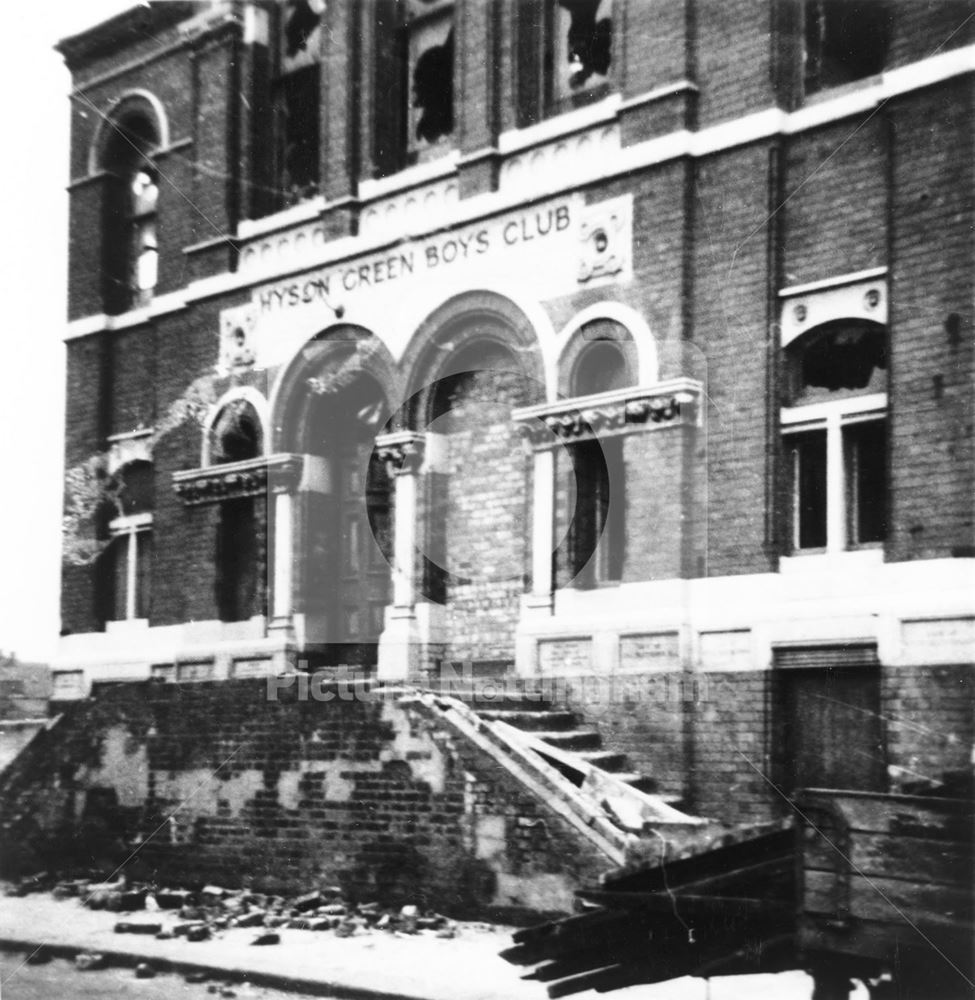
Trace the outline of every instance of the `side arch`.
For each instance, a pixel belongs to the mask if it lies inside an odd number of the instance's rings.
[[[267,455],[270,438],[270,410],[268,400],[258,389],[248,386],[237,386],[225,392],[209,410],[203,424],[201,450],[201,467],[207,467],[211,464],[213,436],[216,423],[222,412],[228,405],[238,401],[244,401],[253,407],[260,421],[262,453]]]
[[[591,305],[578,312],[559,333],[558,380],[560,388],[573,361],[573,350],[577,347],[578,333],[587,325],[599,320],[608,320],[618,323],[628,331],[636,350],[638,362],[637,380],[639,385],[651,385],[659,380],[659,361],[656,341],[645,318],[634,308],[614,300],[605,300]]]
[[[402,379],[389,349],[372,331],[354,324],[342,323],[327,327],[304,343],[289,363],[282,370],[271,393],[269,405],[270,421],[269,448],[273,451],[300,451],[302,430],[307,423],[307,417],[316,397],[334,387],[338,391],[344,383],[362,375],[368,376],[381,387],[392,412],[398,410],[404,398]]]
[[[429,418],[434,388],[439,381],[458,373],[470,363],[470,348],[479,343],[494,344],[508,352],[517,362],[519,371],[536,386],[534,402],[543,402],[547,397],[545,363],[540,342],[533,325],[523,310],[508,298],[491,291],[479,290],[457,294],[446,301],[423,320],[412,337],[401,362],[407,400],[406,421],[413,427]]]
[[[156,151],[168,149],[170,145],[170,130],[168,118],[163,104],[156,95],[145,89],[133,89],[123,94],[113,102],[107,112],[100,116],[89,150],[88,165],[89,176],[104,168],[104,159],[114,131],[126,118],[137,117],[145,118],[154,125],[156,133]]]

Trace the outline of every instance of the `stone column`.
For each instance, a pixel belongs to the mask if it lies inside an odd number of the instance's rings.
[[[296,513],[296,496],[303,473],[303,455],[272,456],[268,461],[268,488],[269,498],[268,511],[273,520],[273,566],[271,570],[271,591],[269,605],[269,630],[287,632],[292,638],[294,633],[295,580],[296,566],[295,534],[298,527]]]
[[[422,640],[416,609],[418,560],[417,556],[418,480],[425,453],[425,435],[410,431],[381,435],[376,440],[377,454],[386,464],[395,484],[393,587],[393,603],[387,610],[385,628],[380,639],[377,678],[384,681],[406,680],[417,673],[420,665],[420,648]]]

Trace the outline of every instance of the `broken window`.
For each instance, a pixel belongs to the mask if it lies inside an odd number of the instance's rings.
[[[888,49],[891,29],[891,9],[884,0],[804,0],[804,86],[807,94],[872,76],[883,71]]]
[[[786,355],[790,396],[793,403],[809,401],[815,398],[825,399],[837,394],[878,392],[885,390],[887,361],[885,328],[879,323],[841,320],[826,324],[802,337],[787,349]]]
[[[598,99],[608,92],[612,58],[612,0],[523,0],[517,7],[516,35],[518,87],[518,125],[524,127],[543,118]]]
[[[884,542],[887,531],[886,367],[886,329],[878,323],[842,320],[809,331],[786,348],[789,404],[781,411],[788,486],[791,549],[796,552],[816,550],[836,551]]]
[[[107,314],[117,314],[148,303],[157,284],[158,270],[157,222],[159,189],[157,172],[151,158],[159,142],[155,129],[145,116],[137,115],[111,124],[113,133],[107,145],[104,163],[107,175],[107,189],[104,204],[103,276],[103,304]]]
[[[221,464],[243,461],[258,457],[263,451],[260,419],[253,405],[245,400],[237,399],[223,407],[214,422],[211,432],[210,450],[212,464]]]
[[[405,7],[406,46],[409,84],[408,103],[408,147],[411,160],[428,159],[427,151],[441,143],[454,130],[454,54],[453,3],[449,0],[406,0]]]
[[[325,7],[324,0],[287,0],[282,9],[279,30],[277,81],[274,88],[278,138],[277,142],[278,184],[284,205],[292,205],[317,193],[319,181],[320,109],[321,16]]]

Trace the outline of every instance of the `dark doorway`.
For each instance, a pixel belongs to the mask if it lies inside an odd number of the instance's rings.
[[[778,703],[777,743],[780,784],[789,795],[802,788],[836,788],[872,791],[886,791],[886,767],[883,726],[880,711],[880,667],[824,666],[801,669],[784,669],[777,671]]]

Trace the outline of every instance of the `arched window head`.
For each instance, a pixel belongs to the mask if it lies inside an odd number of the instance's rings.
[[[860,320],[837,320],[811,330],[786,348],[787,390],[792,404],[811,401],[818,398],[829,399],[845,395],[886,391],[887,348],[885,327],[877,323]]]
[[[260,418],[253,404],[246,400],[238,399],[230,402],[222,408],[212,427],[210,447],[211,460],[213,464],[223,464],[248,460],[259,457],[263,452],[262,432]]]
[[[573,396],[586,396],[632,386],[634,382],[628,361],[620,344],[610,340],[596,340],[585,347],[576,362],[573,372],[572,382]]]
[[[148,118],[139,112],[111,123],[112,133],[106,144],[102,164],[108,179],[104,205],[103,246],[103,294],[105,311],[111,314],[119,313],[148,302],[157,283],[158,267],[157,219],[159,190],[159,176],[151,157],[159,143],[156,127]]]

